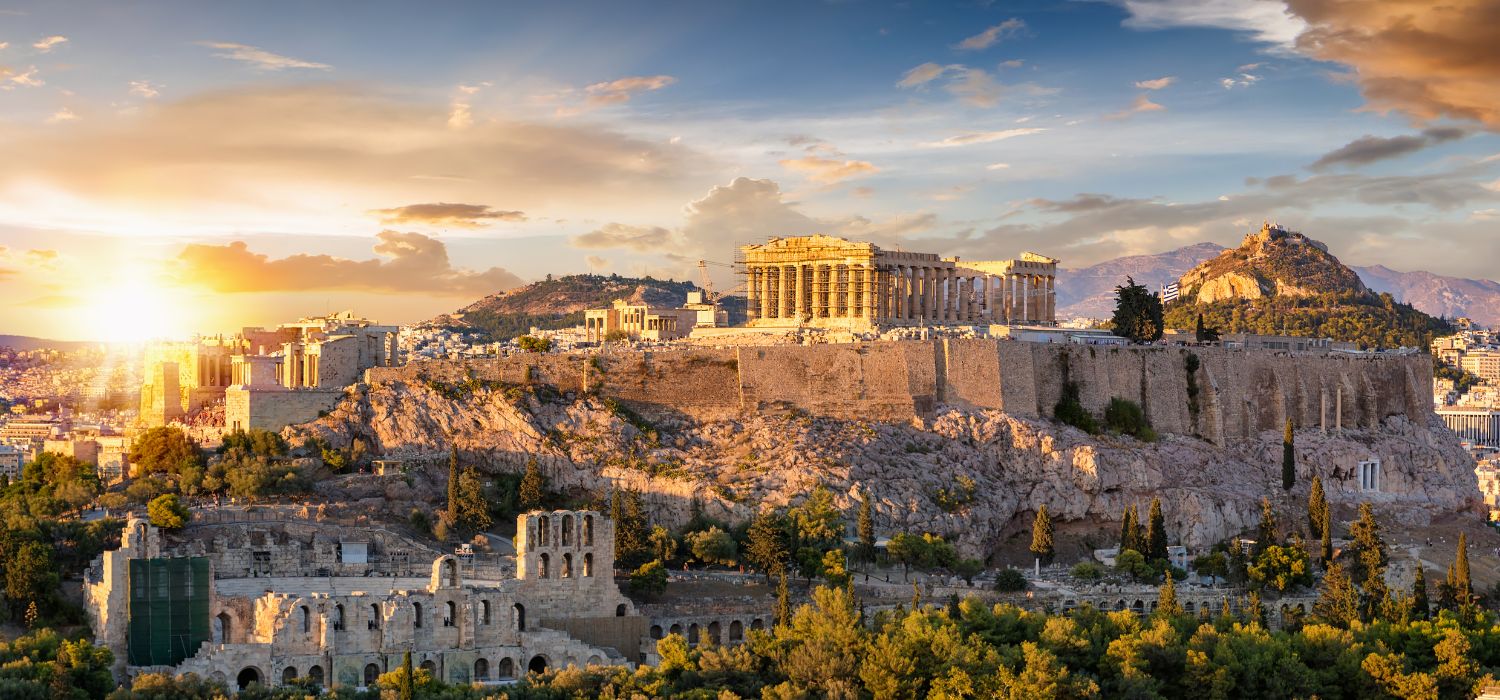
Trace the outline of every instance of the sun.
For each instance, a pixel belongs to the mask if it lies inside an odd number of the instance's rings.
[[[97,288],[90,294],[84,312],[90,334],[101,340],[117,343],[135,343],[167,337],[177,331],[175,307],[166,291],[150,282],[148,275],[134,274]]]

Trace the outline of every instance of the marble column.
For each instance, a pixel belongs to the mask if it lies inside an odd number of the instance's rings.
[[[877,311],[877,284],[878,270],[872,265],[865,265],[862,269],[862,277],[864,297],[864,317],[872,324],[880,322],[879,315]]]
[[[1020,280],[1021,284],[1021,318],[1023,323],[1029,323],[1032,319],[1032,312],[1034,307],[1034,303],[1032,299],[1033,293],[1033,283],[1031,275],[1023,275]]]
[[[1056,300],[1055,277],[1053,274],[1046,277],[1046,311],[1044,320],[1050,323],[1056,322]]]
[[[859,288],[856,279],[856,265],[849,264],[845,266],[846,272],[846,299],[844,317],[847,319],[852,319],[860,315],[857,313],[858,291]]]
[[[791,274],[792,266],[781,265],[777,268],[778,307],[777,316],[781,319],[790,318],[793,312],[792,297]]]
[[[752,321],[759,319],[759,301],[758,297],[759,287],[759,268],[752,266],[747,269],[747,282],[746,287],[747,301],[746,306],[748,319]]]
[[[902,275],[904,307],[903,319],[909,321],[917,318],[916,307],[916,272],[914,267],[904,265]]]
[[[806,281],[806,266],[802,264],[798,264],[793,266],[795,270],[794,291],[794,318],[800,323],[805,318],[808,312],[807,306]]]

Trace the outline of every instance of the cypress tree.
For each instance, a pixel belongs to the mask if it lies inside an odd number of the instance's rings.
[[[1456,558],[1454,566],[1454,593],[1458,603],[1463,606],[1472,600],[1473,594],[1466,544],[1466,534],[1461,532],[1458,541]]]
[[[1166,572],[1164,584],[1160,587],[1156,614],[1170,619],[1185,614],[1177,599],[1174,580],[1170,572]]]
[[[1420,561],[1418,561],[1412,591],[1412,603],[1414,615],[1419,619],[1427,619],[1430,615],[1430,606],[1424,569]]]
[[[1283,443],[1282,478],[1282,483],[1284,491],[1290,491],[1295,483],[1296,466],[1294,448],[1294,435],[1292,422],[1289,417],[1286,422]]]
[[[1199,313],[1196,320],[1195,335],[1195,341],[1200,343],[1205,341],[1205,328],[1203,314]]]
[[[1331,509],[1325,505],[1321,512],[1321,522],[1320,529],[1321,533],[1320,544],[1320,560],[1325,568],[1326,568],[1333,558],[1333,552],[1331,538],[1332,525],[1331,522]]]
[[[1258,560],[1260,556],[1268,547],[1279,543],[1279,537],[1276,520],[1276,515],[1269,499],[1263,497],[1261,518],[1257,528],[1257,540],[1253,549],[1251,559]]]
[[[1050,563],[1054,553],[1054,539],[1053,526],[1045,504],[1042,504],[1037,512],[1034,521],[1030,551],[1040,560],[1044,563]]]
[[[1248,564],[1246,553],[1239,540],[1235,540],[1230,543],[1228,579],[1234,583],[1242,583],[1246,581]]]
[[[1341,564],[1332,562],[1328,567],[1319,590],[1319,596],[1313,607],[1313,614],[1326,623],[1338,627],[1347,628],[1350,622],[1359,618],[1359,601],[1353,583]]]
[[[777,627],[790,625],[792,613],[789,594],[789,590],[785,568],[783,567],[778,571],[779,577],[775,615]]]
[[[1141,551],[1144,547],[1141,536],[1141,526],[1139,522],[1136,506],[1132,504],[1127,507],[1122,518],[1122,525],[1120,551],[1129,550]]]
[[[1389,592],[1383,576],[1388,562],[1388,550],[1379,533],[1379,526],[1374,517],[1370,503],[1361,503],[1359,510],[1360,516],[1351,528],[1352,547],[1356,556],[1353,563],[1355,578],[1360,580],[1364,591],[1363,614],[1366,620],[1374,620],[1386,606]]]
[[[859,538],[861,547],[861,557],[864,561],[871,562],[875,561],[876,547],[876,537],[874,528],[871,498],[867,489],[862,489],[860,506],[857,518],[857,534]]]
[[[533,510],[541,507],[544,495],[545,479],[541,474],[537,460],[533,457],[527,461],[526,469],[518,489],[518,499],[523,510]]]
[[[1167,546],[1167,538],[1164,525],[1164,521],[1159,498],[1153,498],[1149,513],[1149,527],[1146,540],[1146,550],[1147,560],[1152,562],[1163,561],[1168,559]]]
[[[769,585],[773,572],[783,568],[788,557],[787,537],[785,521],[769,508],[757,514],[747,530],[745,551],[746,559],[764,573]]]
[[[402,667],[403,672],[398,694],[399,700],[413,700],[414,696],[414,682],[411,652],[408,650],[403,654]]]
[[[1246,609],[1246,616],[1248,621],[1252,624],[1256,624],[1263,628],[1267,627],[1267,618],[1265,609],[1258,591],[1252,590],[1249,594]]]
[[[456,520],[459,503],[459,464],[457,448],[454,444],[451,448],[448,473],[447,496],[447,512],[450,520]]]
[[[1321,538],[1323,534],[1323,525],[1324,513],[1328,508],[1325,492],[1319,476],[1314,475],[1310,486],[1307,509],[1308,513],[1309,538]]]

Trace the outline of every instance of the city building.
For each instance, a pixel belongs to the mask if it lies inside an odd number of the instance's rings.
[[[1449,428],[1463,440],[1473,445],[1486,446],[1500,446],[1500,410],[1484,408],[1440,407],[1435,410],[1437,414]]]
[[[0,444],[0,475],[6,478],[11,482],[15,482],[21,478],[26,460],[26,453],[22,450],[10,445]]]
[[[961,261],[957,258],[945,259],[935,254],[883,249],[875,244],[822,235],[770,239],[767,243],[742,246],[738,254],[746,276],[748,325],[756,328],[815,327],[866,330],[903,326],[1018,324],[1023,325],[1049,325],[1055,323],[1055,291],[1056,259],[1027,252],[1012,261]]]
[[[1489,349],[1468,349],[1460,358],[1459,365],[1462,369],[1477,376],[1486,383],[1492,385],[1500,385],[1500,351]]]
[[[673,308],[653,307],[646,304],[635,304],[622,300],[615,300],[610,307],[602,309],[590,309],[585,311],[585,331],[588,342],[601,342],[614,333],[620,333],[632,340],[664,341],[687,337],[700,320],[700,310],[689,308]]]
[[[119,674],[128,676],[147,671],[194,674],[242,689],[253,683],[275,687],[305,677],[324,687],[368,688],[378,676],[400,667],[405,653],[411,653],[413,665],[448,683],[500,682],[555,667],[635,664],[650,641],[648,622],[620,592],[614,580],[613,522],[593,511],[551,511],[519,515],[514,571],[480,570],[451,555],[438,555],[428,563],[396,558],[393,552],[371,555],[371,544],[354,533],[340,534],[337,544],[316,539],[311,551],[295,551],[290,542],[269,537],[213,535],[212,549],[180,545],[177,552],[166,547],[158,530],[138,518],[128,521],[119,549],[104,553],[86,576],[85,593],[96,642],[114,651]]]
[[[1296,336],[1264,335],[1245,333],[1224,334],[1221,338],[1222,345],[1228,348],[1273,350],[1299,352],[1358,351],[1360,347],[1354,343],[1333,340],[1329,338],[1320,338]]]

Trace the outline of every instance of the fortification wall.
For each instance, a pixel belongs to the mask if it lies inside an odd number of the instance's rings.
[[[999,410],[1024,418],[1051,416],[1067,381],[1077,385],[1083,407],[1100,416],[1114,397],[1139,403],[1158,432],[1199,435],[1216,442],[1282,428],[1288,418],[1299,428],[1371,428],[1393,414],[1424,425],[1430,412],[1431,364],[1425,356],[1378,356],[1173,347],[1096,347],[985,339],[939,339],[809,346],[760,346],[720,349],[684,349],[586,354],[544,354],[466,361],[440,360],[367,370],[367,382],[460,382],[470,379],[549,385],[563,392],[593,391],[647,412],[679,413],[701,420],[720,419],[745,412],[805,412],[811,415],[860,420],[899,421],[930,415],[940,405]]]

